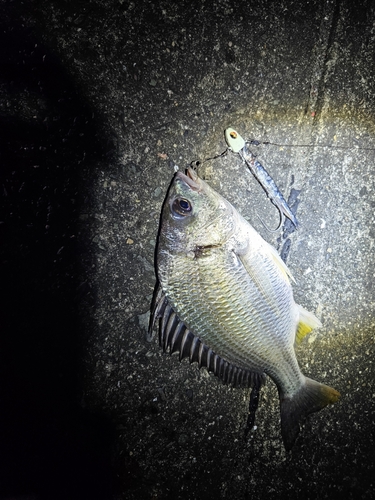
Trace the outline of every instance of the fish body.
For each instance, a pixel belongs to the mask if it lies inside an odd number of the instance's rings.
[[[180,351],[180,358],[187,356],[201,366],[205,366],[226,382],[260,386],[268,375],[275,383],[280,395],[282,436],[287,449],[291,448],[299,432],[299,423],[306,415],[338,400],[339,393],[333,389],[305,377],[300,370],[294,351],[294,343],[320,324],[317,318],[294,302],[291,284],[292,276],[274,248],[268,244],[236,210],[230,203],[199,178],[193,169],[189,168],[186,175],[181,172],[176,173],[163,206],[156,258],[159,287],[154,301],[150,329],[160,317],[161,344],[172,352]]]

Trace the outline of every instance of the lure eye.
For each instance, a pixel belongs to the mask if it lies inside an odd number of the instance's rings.
[[[191,215],[192,211],[192,206],[189,200],[188,200],[184,198],[176,198],[173,202],[171,207],[173,214],[177,217],[183,217]]]

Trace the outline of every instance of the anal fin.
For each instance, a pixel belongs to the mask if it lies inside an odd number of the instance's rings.
[[[299,313],[299,321],[296,332],[295,341],[297,345],[301,342],[304,337],[314,329],[322,326],[320,320],[312,313],[303,308],[302,306],[298,305]]]

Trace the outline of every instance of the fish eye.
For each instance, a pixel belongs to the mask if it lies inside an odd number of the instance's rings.
[[[192,205],[189,200],[188,200],[184,198],[176,198],[173,202],[171,206],[172,213],[177,217],[183,217],[188,216],[192,214]]]

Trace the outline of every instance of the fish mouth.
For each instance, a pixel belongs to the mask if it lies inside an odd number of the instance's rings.
[[[186,184],[193,190],[196,191],[200,191],[200,185],[198,181],[198,176],[196,172],[190,167],[188,167],[186,171],[186,174],[180,171],[176,172],[176,177],[183,181]]]

